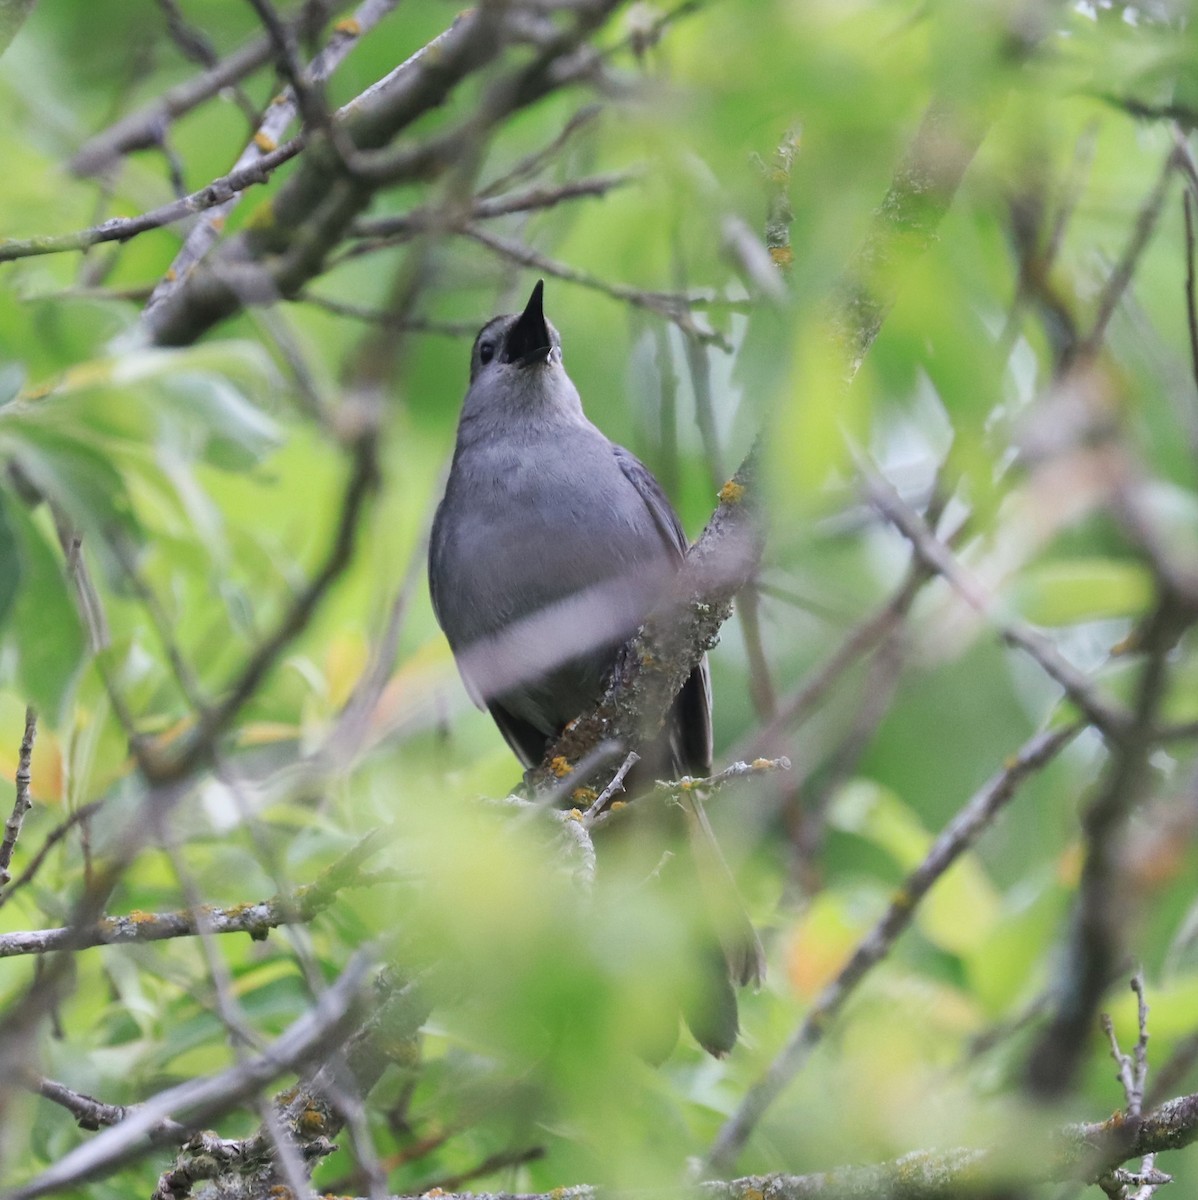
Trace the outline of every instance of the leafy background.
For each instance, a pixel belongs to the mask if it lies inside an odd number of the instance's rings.
[[[1194,568],[1198,418],[1185,290],[1184,172],[1177,171],[1092,365],[1081,413],[1062,380],[1062,320],[1085,337],[1175,141],[1188,138],[1197,57],[1189,5],[1147,6],[713,0],[684,11],[639,55],[624,40],[658,15],[645,4],[623,8],[598,35],[623,86],[545,168],[544,184],[633,169],[633,184],[492,226],[579,272],[638,289],[706,288],[729,302],[696,312],[728,347],[690,345],[710,369],[715,439],[701,437],[684,333],[599,288],[547,277],[547,308],[591,418],[666,480],[692,536],[703,527],[720,484],[765,429],[768,541],[758,597],[764,658],[780,708],[905,578],[910,547],[863,499],[853,450],[869,453],[914,505],[947,479],[950,518],[969,520],[955,547],[991,597],[990,615],[973,613],[941,578],[922,586],[887,653],[847,668],[802,725],[778,721],[767,746],[795,769],[728,789],[710,807],[770,953],[769,982],[742,1002],[744,1041],[725,1062],[709,1060],[686,1038],[656,1067],[635,1053],[669,1004],[678,913],[615,868],[598,904],[578,892],[550,836],[478,801],[510,791],[517,768],[488,719],[468,704],[428,604],[421,560],[466,381],[469,337],[410,332],[387,364],[379,447],[381,486],[362,520],[354,559],[229,730],[219,771],[193,776],[158,835],[119,876],[110,914],[245,903],[310,880],[374,826],[396,828],[373,885],[349,890],[302,929],[216,939],[224,984],[196,938],[78,952],[68,997],[37,1026],[37,1070],[117,1105],[231,1064],[238,1053],[219,1010],[228,999],[258,1037],[282,1032],[357,947],[375,940],[405,971],[440,964],[418,1066],[391,1070],[368,1103],[370,1133],[396,1193],[471,1176],[482,1188],[669,1184],[710,1141],[955,811],[1037,730],[1065,718],[1059,686],[996,634],[997,620],[1040,628],[1109,694],[1130,702],[1141,660],[1118,650],[1153,606],[1154,572],[1087,470],[1086,448],[1111,435],[1141,469],[1169,551]],[[103,804],[0,909],[0,933],[60,926],[145,792],[110,693],[115,687],[142,733],[178,738],[195,712],[169,656],[177,649],[200,696],[217,697],[322,561],[338,519],[354,390],[373,344],[370,324],[305,299],[236,316],[187,349],[152,349],[137,334],[144,292],[170,267],[181,233],[171,227],[85,253],[28,257],[0,266],[0,456],[0,769],[13,778],[27,703],[39,710],[30,813],[13,865],[18,873],[53,829],[86,804]],[[1099,785],[1108,751],[1092,728],[1024,786],[1008,811],[942,880],[749,1142],[742,1169],[808,1171],[1101,1118],[1124,1103],[1104,1039],[1096,1028],[1077,1090],[1046,1112],[1027,1099],[1023,1077],[1055,981],[1086,846],[1079,816]],[[0,63],[0,211],[6,237],[61,233],[171,199],[167,156],[141,151],[100,180],[75,178],[65,165],[87,137],[194,73],[149,0],[39,4]],[[1153,750],[1150,793],[1120,836],[1128,958],[1148,982],[1152,1064],[1163,1064],[1198,1031],[1194,743],[1180,738]],[[930,247],[902,250],[889,268],[898,299],[849,390],[826,348],[826,311],[932,98],[987,122],[984,140]],[[470,329],[521,304],[538,273],[448,233],[429,241],[420,315]],[[450,23],[450,6],[403,4],[362,40],[329,86],[331,102],[346,102]],[[90,1136],[45,1100],[13,1090],[0,1129],[4,1180],[19,1184]],[[227,95],[172,123],[168,143],[192,189],[226,172],[251,130]],[[769,719],[752,702],[755,673],[736,620],[713,653],[718,755],[739,758]],[[760,234],[780,187],[793,202],[786,298],[769,304],[727,248],[730,217]],[[381,312],[412,249],[403,245],[345,257],[309,286],[309,295]],[[585,98],[571,90],[505,122],[480,167],[485,182],[553,138]],[[88,643],[50,507],[79,531],[111,635],[104,650]],[[410,594],[381,693],[359,737],[339,723],[404,588]],[[259,29],[241,0],[186,0],[185,19],[225,54]],[[1191,633],[1172,654],[1164,713],[1175,723],[1198,718]],[[1062,227],[1038,294],[1019,293],[1021,219],[1044,245],[1058,216]],[[78,1190],[95,1197],[149,1193],[168,1160],[161,1154]],[[14,957],[0,966],[0,1005],[19,1006],[37,963]],[[343,1139],[315,1182],[354,1192],[353,1148]],[[1134,996],[1115,985],[1105,1003],[1126,1046],[1135,1040]],[[415,185],[378,193],[370,214],[404,213],[431,193]],[[842,769],[837,756],[873,699],[886,705]],[[250,191],[228,232],[263,213],[275,183]],[[269,65],[244,84],[259,105],[279,86]],[[245,1135],[258,1119],[250,1111],[228,1115],[220,1132]],[[1170,1155],[1166,1170],[1194,1179],[1193,1151]],[[1035,50],[1022,53],[1014,36],[1039,21]]]

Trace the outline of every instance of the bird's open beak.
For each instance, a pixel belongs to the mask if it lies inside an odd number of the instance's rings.
[[[521,366],[548,361],[552,347],[549,330],[543,314],[543,280],[538,280],[533,290],[525,309],[511,329],[506,340],[506,361]]]

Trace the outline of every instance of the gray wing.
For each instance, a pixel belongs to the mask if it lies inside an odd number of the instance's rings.
[[[486,708],[486,703],[479,689],[462,669],[458,656],[458,648],[446,629],[445,614],[440,595],[442,588],[445,584],[444,575],[443,549],[445,545],[445,533],[442,524],[445,501],[443,499],[435,514],[430,533],[427,576],[432,607],[438,624],[449,640],[456,664],[469,697],[479,709]]]
[[[690,774],[702,777],[710,774],[713,754],[711,709],[712,701],[709,665],[705,655],[683,686],[675,702],[678,768]],[[665,544],[674,552],[679,562],[686,556],[689,544],[679,517],[659,483],[645,465],[624,447],[614,446],[614,453],[623,473],[636,490],[653,518]]]
[[[673,550],[680,561],[690,547],[680,520],[670,501],[656,479],[645,465],[630,452],[621,446],[613,445],[615,456],[624,475],[637,491],[653,518],[667,546]]]

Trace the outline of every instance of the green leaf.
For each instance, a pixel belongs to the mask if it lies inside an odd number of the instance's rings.
[[[1015,584],[1012,594],[1017,609],[1028,620],[1039,625],[1058,626],[1098,619],[1135,616],[1143,612],[1151,602],[1152,592],[1151,574],[1145,567],[1135,562],[1096,557],[1072,559],[1036,565],[1024,572]]]
[[[22,569],[18,544],[7,515],[7,497],[0,491],[0,629],[5,624],[17,595],[22,575]]]
[[[277,424],[265,410],[280,389],[276,371],[259,346],[232,340],[178,350],[140,348],[112,358],[89,361],[71,370],[52,394],[39,403],[49,410],[63,405],[89,425],[133,437],[129,424],[131,410],[144,408],[158,425],[159,435],[177,450],[186,447],[187,456],[198,455],[226,470],[245,470],[281,443]]]
[[[61,508],[78,528],[104,539],[117,527],[136,537],[138,524],[120,474],[103,453],[79,438],[51,429],[45,422],[20,420],[4,424],[0,433],[0,453],[19,462],[22,473],[41,494]]]
[[[25,698],[48,716],[53,724],[81,663],[84,651],[83,631],[58,557],[24,509],[11,505],[7,508],[10,527],[15,533],[21,562],[21,584],[16,597],[10,628],[16,651],[18,680]]]

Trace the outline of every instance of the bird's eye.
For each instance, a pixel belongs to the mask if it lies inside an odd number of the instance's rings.
[[[484,341],[479,348],[479,354],[480,362],[485,365],[493,359],[495,352],[495,344],[490,341]]]

